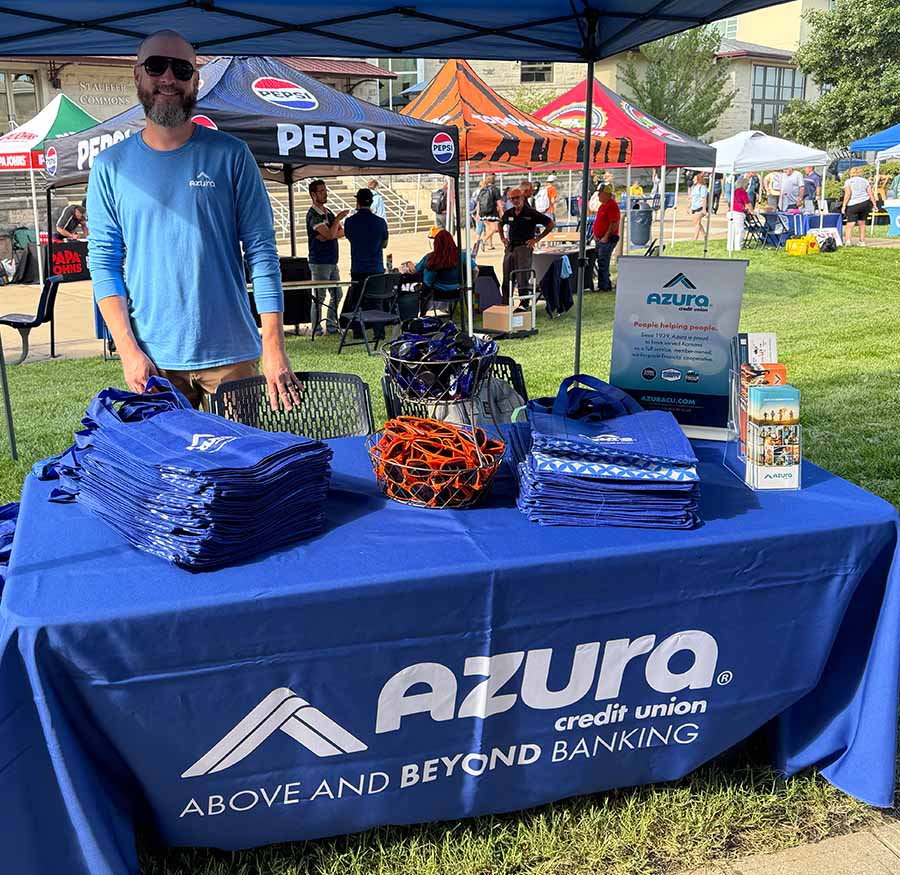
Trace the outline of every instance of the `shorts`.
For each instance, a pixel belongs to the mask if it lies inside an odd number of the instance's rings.
[[[692,214],[696,214],[701,212],[706,208],[702,206],[700,207],[691,209]]]
[[[868,200],[854,205],[848,205],[845,210],[845,219],[847,222],[866,221],[870,215],[872,206],[871,201]]]
[[[200,408],[206,401],[207,396],[214,394],[220,384],[226,382],[259,375],[259,359],[253,359],[220,366],[189,371],[166,369],[159,369],[160,375],[171,382],[173,386],[185,395],[194,408]]]

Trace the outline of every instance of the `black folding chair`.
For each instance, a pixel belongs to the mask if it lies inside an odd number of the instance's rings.
[[[401,415],[428,417],[432,415],[432,405],[400,399],[393,391],[393,384],[388,376],[384,376],[381,381],[382,389],[388,419]],[[490,376],[508,383],[523,400],[527,402],[528,396],[522,366],[511,357],[496,355]]]
[[[319,439],[369,435],[375,429],[369,387],[358,375],[324,372],[297,372],[296,376],[303,385],[300,403],[288,411],[271,411],[265,377],[259,376],[226,382],[220,385],[210,400],[210,410],[219,416],[267,431],[283,431]]]
[[[372,355],[367,332],[369,328],[385,328],[389,325],[399,325],[401,321],[398,304],[398,298],[403,284],[408,281],[404,274],[396,273],[387,273],[368,276],[365,281],[354,310],[350,313],[342,314],[341,320],[347,322],[342,329],[338,355],[345,346],[364,345],[368,355]],[[361,340],[347,342],[347,335],[355,325],[358,326],[362,336]],[[381,339],[376,339],[373,347],[377,350]]]
[[[755,213],[746,213],[744,223],[744,236],[743,245],[748,248],[760,248],[766,245],[767,228],[759,219]]]
[[[458,303],[462,310],[463,291],[461,286],[457,286],[454,290],[423,289],[423,300],[421,304],[421,314],[426,315],[431,311],[431,315],[452,321]]]
[[[41,293],[36,313],[30,315],[15,313],[10,313],[0,317],[0,324],[14,328],[19,331],[22,341],[22,349],[19,358],[9,364],[20,364],[27,358],[29,351],[29,336],[32,329],[49,322],[50,326],[51,358],[55,352],[55,335],[53,319],[56,296],[62,276],[55,275],[46,278]]]

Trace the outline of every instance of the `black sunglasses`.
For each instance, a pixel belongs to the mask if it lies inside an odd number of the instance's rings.
[[[195,71],[193,64],[182,59],[164,56],[150,56],[140,64],[149,76],[156,78],[161,76],[170,68],[175,78],[180,81],[190,81]]]

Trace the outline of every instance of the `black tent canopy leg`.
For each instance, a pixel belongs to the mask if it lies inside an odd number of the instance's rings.
[[[11,452],[11,456],[13,460],[18,460],[18,458],[10,396],[7,378],[5,359],[2,346],[2,339],[0,339],[0,389],[2,389],[7,429]]]

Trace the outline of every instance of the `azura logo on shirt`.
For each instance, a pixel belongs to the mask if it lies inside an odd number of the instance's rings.
[[[216,185],[215,181],[207,174],[202,171],[197,174],[195,178],[189,181],[189,187],[194,188],[214,188]]]

